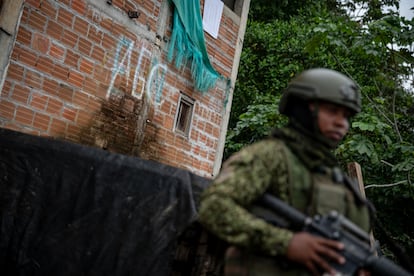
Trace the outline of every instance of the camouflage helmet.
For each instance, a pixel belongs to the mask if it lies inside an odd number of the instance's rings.
[[[355,82],[343,74],[330,69],[317,68],[307,70],[301,73],[291,81],[285,90],[280,101],[279,108],[280,113],[287,115],[295,98],[298,98],[306,101],[310,100],[320,100],[340,105],[349,108],[352,112],[357,113],[361,111],[361,102],[359,90]]]

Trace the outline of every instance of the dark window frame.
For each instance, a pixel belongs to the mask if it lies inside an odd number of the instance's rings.
[[[195,100],[181,92],[178,104],[174,128],[176,132],[184,136],[188,137],[190,132],[192,119],[194,110],[194,106]]]
[[[240,16],[241,16],[242,10],[241,11],[243,4],[244,0],[222,0],[225,6],[226,6],[237,15]]]

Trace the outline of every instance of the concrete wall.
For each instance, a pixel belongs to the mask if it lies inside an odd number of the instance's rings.
[[[205,33],[207,48],[213,66],[223,77],[215,87],[204,93],[195,90],[188,65],[178,69],[166,59],[172,27],[172,7],[167,0],[35,0],[18,1],[2,0],[1,10],[8,8],[7,17],[2,17],[0,24],[11,26],[12,33],[0,32],[0,49],[3,53],[0,65],[0,127],[12,129],[36,135],[55,137],[77,143],[99,147],[118,153],[138,156],[186,169],[203,177],[212,177],[220,165],[232,93],[236,77],[242,44],[249,0],[245,0],[241,17],[225,6],[217,40]],[[181,93],[194,100],[194,107],[188,136],[176,131],[175,124]],[[9,17],[12,9],[18,16]],[[202,10],[204,0],[200,2]]]

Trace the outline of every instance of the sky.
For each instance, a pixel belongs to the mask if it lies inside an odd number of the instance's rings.
[[[414,1],[412,0],[400,0],[400,15],[406,17],[407,19],[411,19],[414,15],[414,10],[410,9],[413,7],[414,7]]]

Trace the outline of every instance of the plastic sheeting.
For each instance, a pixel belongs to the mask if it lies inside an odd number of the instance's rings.
[[[183,170],[133,157],[110,153],[102,150],[71,143],[28,135],[0,128],[0,266],[3,275],[168,275],[176,246],[176,240],[179,234],[196,219],[198,196],[209,181]]]

